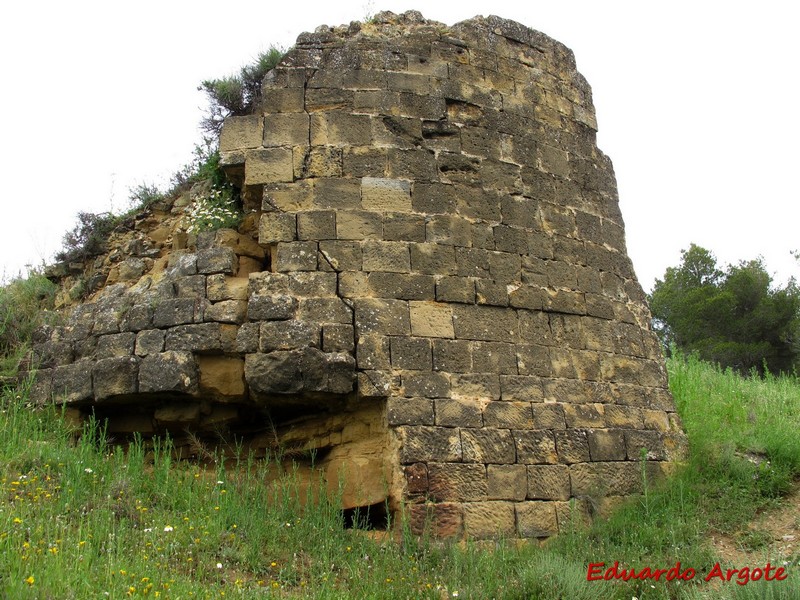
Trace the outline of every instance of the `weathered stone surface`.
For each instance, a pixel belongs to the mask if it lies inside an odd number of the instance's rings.
[[[157,328],[171,327],[184,324],[198,322],[202,309],[199,300],[191,298],[176,298],[174,299],[168,299],[157,303],[153,310],[153,314],[152,325]]]
[[[52,369],[38,369],[34,377],[31,382],[29,392],[30,401],[36,406],[43,406],[50,402],[53,398],[52,389]]]
[[[525,466],[516,464],[500,465],[491,464],[487,466],[488,497],[493,500],[515,500],[520,501],[526,498],[528,487],[528,477]]]
[[[245,184],[252,185],[282,182],[291,182],[293,178],[293,163],[291,150],[286,148],[253,149],[245,153]]]
[[[236,397],[243,396],[245,392],[244,373],[244,360],[238,357],[222,356],[198,356],[197,360],[199,371],[199,385],[201,391],[227,397]]]
[[[555,503],[551,502],[522,502],[515,505],[517,529],[520,536],[527,538],[548,537],[558,532],[558,523]]]
[[[516,462],[514,440],[510,431],[503,429],[462,429],[461,438],[464,462],[474,462],[486,464],[510,464]]]
[[[325,352],[347,352],[353,354],[355,350],[355,341],[354,328],[351,324],[328,323],[322,326],[322,350]]]
[[[387,418],[391,426],[408,425],[433,425],[435,420],[434,405],[434,401],[426,398],[389,398],[387,402]]]
[[[118,356],[97,360],[92,369],[92,375],[94,399],[98,402],[114,396],[123,396],[137,393],[138,384],[138,371],[140,358],[133,356]]]
[[[317,256],[318,250],[318,246],[316,242],[310,241],[299,241],[297,242],[281,242],[277,244],[276,251],[274,258],[274,267],[277,272],[311,271],[317,270],[318,260]]]
[[[410,506],[410,514],[409,525],[412,532],[416,535],[430,534],[444,538],[460,537],[463,533],[463,505],[458,503],[427,503],[425,504],[414,504]]]
[[[226,119],[221,130],[219,143],[220,147],[220,152],[227,152],[244,148],[256,148],[262,145],[263,118],[256,115],[249,115],[247,116],[237,116]]]
[[[516,533],[516,521],[514,505],[512,502],[471,502],[464,504],[464,524],[467,534],[473,539],[508,538],[514,537]]]
[[[165,349],[168,351],[190,351],[194,352],[211,351],[221,351],[220,327],[219,323],[204,323],[198,324],[180,325],[167,330],[165,338]]]
[[[229,300],[248,300],[248,290],[249,280],[245,277],[231,277],[221,274],[207,276],[207,297],[212,302],[217,302]]]
[[[514,430],[512,433],[516,449],[517,462],[524,464],[535,464],[556,463],[558,460],[558,455],[556,449],[554,433],[550,430],[545,429],[543,430]]]
[[[344,394],[352,392],[355,376],[355,362],[351,355],[343,353],[324,353],[318,349],[306,347],[299,349],[247,355],[245,359],[245,378],[252,394],[256,397],[271,394],[299,394],[305,392],[325,392],[333,394]]]
[[[428,337],[449,338],[454,338],[454,333],[452,315],[452,309],[449,305],[430,302],[421,302],[411,301],[409,305],[411,328],[412,335]]]
[[[135,354],[139,356],[145,356],[149,354],[161,353],[164,349],[165,332],[161,330],[145,330],[136,334],[135,347]]]
[[[444,502],[451,501],[477,502],[487,499],[487,490],[486,467],[480,464],[432,463],[428,463],[429,494],[434,501]]]
[[[408,181],[369,177],[362,177],[361,204],[365,210],[385,212],[410,212],[412,208],[411,195],[411,186]]]
[[[299,240],[313,240],[317,241],[326,240],[335,240],[336,236],[336,212],[331,210],[313,211],[299,213],[297,216],[297,236]]]
[[[406,464],[417,462],[438,461],[460,461],[462,456],[461,438],[457,429],[438,427],[429,427],[401,427],[397,429],[401,442],[400,459],[401,463]]]
[[[262,244],[269,244],[278,242],[291,241],[297,239],[297,216],[295,213],[275,212],[268,212],[261,216],[259,228],[259,242]]]
[[[92,396],[92,382],[91,375],[93,364],[88,360],[82,360],[69,365],[56,366],[52,371],[52,379],[51,388],[53,396],[56,400],[69,404],[89,400]]]
[[[199,251],[197,255],[197,267],[198,273],[207,274],[223,273],[229,275],[234,275],[237,267],[237,257],[233,250],[229,248],[221,247],[223,248],[211,248]]]
[[[148,304],[144,305],[140,304],[134,304],[127,312],[123,318],[121,329],[125,331],[137,332],[148,328],[152,326],[154,307]]]
[[[40,369],[47,369],[59,366],[68,365],[81,358],[92,357],[97,345],[97,338],[92,337],[72,342],[53,339],[35,347],[30,356],[31,366]]]
[[[408,303],[400,300],[384,299],[370,299],[366,298],[354,300],[356,330],[359,335],[378,333],[385,335],[408,335],[410,331],[410,320]]]
[[[527,467],[527,498],[537,500],[567,500],[571,494],[569,468],[565,465],[533,465]]]
[[[372,370],[374,371],[362,371],[357,373],[357,389],[359,397],[366,398],[387,398],[391,397],[392,393],[397,386],[390,372]]]
[[[353,312],[351,307],[340,298],[335,298],[309,298],[301,300],[296,315],[299,320],[311,323],[330,323],[347,324],[352,326],[353,320]]]
[[[198,374],[196,362],[191,352],[185,351],[166,351],[161,353],[148,355],[142,359],[139,369],[139,391],[143,393],[156,392],[175,392],[191,394],[197,392],[198,384]]]
[[[425,338],[399,337],[392,337],[390,343],[392,368],[404,370],[431,370],[432,366],[432,360],[430,340]]]
[[[622,430],[618,430],[596,429],[597,430],[590,430],[587,435],[591,460],[596,461],[626,460],[626,447],[624,434]]]
[[[609,495],[627,495],[640,492],[642,483],[641,468],[637,462],[606,462],[582,463],[570,465],[571,495],[576,496],[588,495],[595,497]]]
[[[101,336],[97,339],[96,353],[98,357],[103,358],[114,356],[115,357],[125,357],[129,356],[133,353],[136,335],[127,331],[126,333],[112,334]]]
[[[285,320],[290,319],[294,316],[298,301],[295,297],[284,294],[277,294],[272,296],[260,295],[251,295],[248,302],[247,313],[248,319],[252,321],[269,320]]]
[[[270,352],[274,350],[289,350],[309,346],[318,346],[320,341],[320,326],[315,324],[297,320],[286,320],[284,321],[268,321],[261,324],[259,339],[259,351],[264,352]]]
[[[244,322],[246,318],[248,302],[244,300],[224,300],[204,307],[204,320],[210,322],[236,324],[240,324]]]
[[[439,373],[417,372],[412,371],[406,372],[401,375],[402,384],[404,395],[409,396],[419,396],[431,398],[444,398],[448,397],[450,392],[449,379],[445,374]]]

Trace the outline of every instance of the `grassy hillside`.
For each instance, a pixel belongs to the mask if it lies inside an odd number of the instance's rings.
[[[788,559],[770,555],[769,541],[746,526],[756,514],[779,507],[800,471],[800,384],[796,378],[745,379],[691,359],[675,358],[668,363],[673,390],[690,439],[691,455],[687,465],[665,487],[648,483],[647,493],[607,521],[560,536],[543,546],[510,542],[454,544],[403,536],[401,541],[382,540],[366,532],[344,528],[334,502],[298,488],[290,472],[277,483],[265,484],[266,465],[243,458],[237,463],[207,467],[171,462],[167,440],[153,453],[146,453],[139,444],[124,450],[105,438],[100,427],[87,427],[77,442],[56,409],[31,411],[24,391],[4,389],[0,425],[0,585],[4,598],[265,598],[600,598],[794,598],[792,590],[800,590],[799,555]],[[702,581],[717,559],[710,535],[724,534],[748,550],[749,564],[722,564],[722,568],[764,567],[767,560],[786,569],[786,581],[753,581],[740,586],[736,582]],[[586,581],[590,562],[630,568],[695,568],[693,581]],[[307,496],[306,510],[292,497]]]

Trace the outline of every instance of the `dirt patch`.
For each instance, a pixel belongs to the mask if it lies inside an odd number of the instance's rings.
[[[722,562],[735,566],[749,565],[768,558],[775,564],[792,563],[800,561],[800,483],[799,481],[777,507],[764,511],[756,517],[738,534],[734,536],[715,532],[711,533],[712,545]]]

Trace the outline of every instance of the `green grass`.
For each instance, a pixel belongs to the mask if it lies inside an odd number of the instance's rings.
[[[149,453],[140,443],[123,450],[106,439],[98,427],[88,427],[77,440],[56,409],[31,411],[24,391],[4,389],[0,417],[0,584],[4,598],[116,598],[139,597],[180,598],[463,598],[542,599],[793,598],[800,585],[796,560],[791,561],[788,581],[712,587],[701,580],[717,560],[708,539],[711,530],[741,536],[743,546],[763,563],[771,557],[763,532],[745,533],[744,525],[760,511],[776,505],[800,470],[800,448],[796,439],[800,417],[800,386],[796,378],[743,379],[692,359],[674,358],[668,363],[673,389],[690,439],[691,455],[685,468],[665,485],[648,485],[647,493],[590,529],[563,534],[543,546],[506,541],[460,544],[404,536],[394,541],[343,528],[335,501],[302,491],[292,473],[270,484],[269,464],[245,459],[212,469],[171,461],[168,441]],[[631,567],[669,568],[677,562],[698,571],[693,583],[634,581],[625,582],[585,581],[589,562],[615,562]]]
[[[34,330],[42,324],[55,320],[55,314],[46,310],[52,307],[56,286],[40,274],[32,272],[26,277],[18,277],[0,285],[0,378],[16,376],[20,361],[27,355],[30,349],[30,341]]]

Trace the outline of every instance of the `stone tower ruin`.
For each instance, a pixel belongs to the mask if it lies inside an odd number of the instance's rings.
[[[237,440],[243,449],[299,460],[301,476],[322,469],[332,491],[340,490],[342,509],[360,508],[406,515],[414,532],[429,527],[439,536],[546,537],[639,491],[643,459],[650,475],[662,474],[681,456],[685,441],[669,390],[659,344],[649,325],[650,315],[627,254],[612,165],[595,145],[596,123],[589,86],[576,69],[573,52],[547,36],[505,19],[477,17],[450,27],[423,19],[418,13],[381,13],[370,23],[307,32],[264,81],[262,105],[254,114],[227,118],[220,137],[221,159],[230,180],[241,189],[247,216],[241,228],[189,236],[165,223],[179,209],[150,210],[116,249],[92,265],[97,293],[73,309],[66,325],[39,332],[34,397],[66,403],[74,413],[107,419],[110,435],[170,433],[187,457],[204,445]]]

